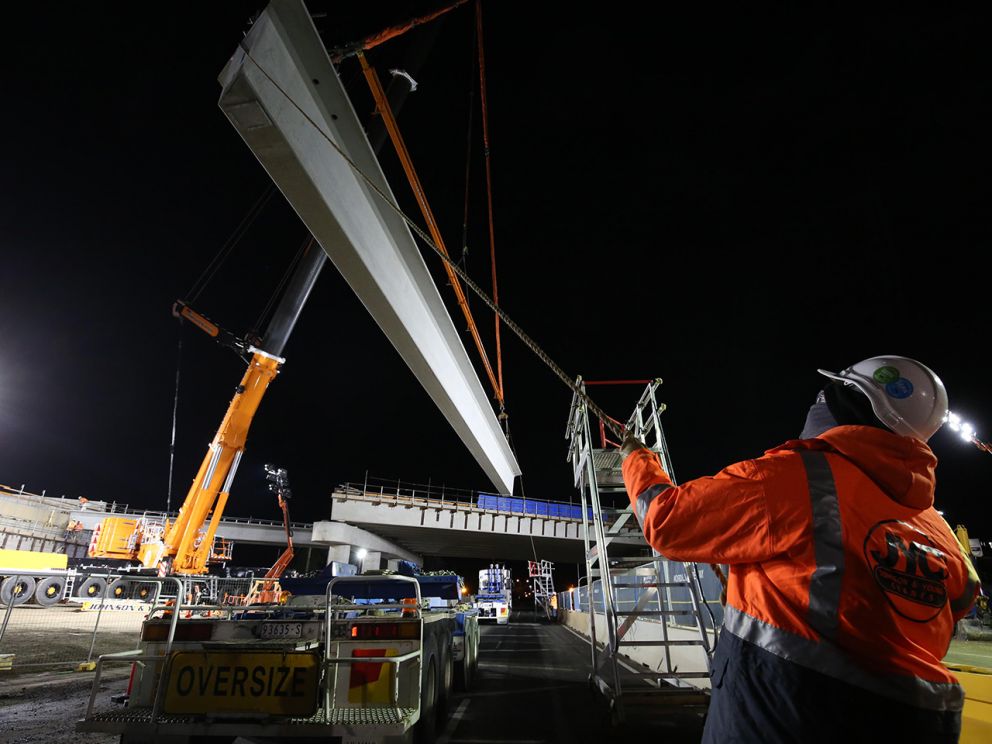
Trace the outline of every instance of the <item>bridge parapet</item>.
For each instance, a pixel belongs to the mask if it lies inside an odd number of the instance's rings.
[[[578,523],[582,522],[581,506],[577,504],[538,499],[534,499],[425,485],[377,482],[344,483],[336,487],[331,496],[337,503],[350,501],[444,511],[499,515]],[[609,508],[603,510],[605,524],[609,525],[617,519],[622,510]],[[591,510],[587,509],[587,519],[592,520]]]

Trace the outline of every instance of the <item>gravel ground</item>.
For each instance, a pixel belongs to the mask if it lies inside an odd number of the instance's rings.
[[[85,713],[95,674],[90,671],[83,672],[71,671],[81,662],[87,659],[93,646],[93,659],[102,654],[132,649],[136,647],[144,612],[101,612],[97,626],[97,612],[83,612],[73,605],[45,608],[29,605],[13,607],[0,643],[0,654],[13,654],[13,670],[0,671],[0,744],[54,744],[74,742],[81,744],[117,744],[118,736],[74,732],[75,722]],[[110,701],[110,696],[125,691],[130,665],[112,665],[104,672],[95,706],[97,710],[113,709],[117,705]],[[0,608],[1,622],[8,608]],[[95,644],[92,632],[97,627]]]
[[[45,672],[0,677],[0,744],[117,744],[119,738],[115,735],[91,733],[75,733],[74,728],[75,721],[84,715],[95,675],[91,672]],[[129,673],[129,666],[112,669],[103,674],[95,706],[95,710],[107,710],[117,707],[110,700],[110,696],[124,691]]]

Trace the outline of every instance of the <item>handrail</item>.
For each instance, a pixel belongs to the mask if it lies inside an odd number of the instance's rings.
[[[495,504],[479,505],[476,498],[458,500],[429,494],[407,493],[383,490],[378,492],[371,489],[363,491],[352,484],[342,484],[332,494],[332,498],[342,501],[352,500],[443,509],[464,510],[482,513],[493,513],[547,519],[581,521],[581,515],[571,516],[562,513],[562,508],[581,509],[579,504],[540,499],[508,497],[478,491],[475,496],[494,496]],[[605,506],[602,510],[607,524],[615,521],[624,510]],[[499,506],[500,499],[505,499],[522,504],[522,508],[515,506],[504,508]],[[544,512],[539,509],[528,510],[527,505],[548,505]]]
[[[141,648],[130,651],[105,654],[98,657],[95,670],[94,680],[84,717],[88,719],[92,712],[98,689],[104,660],[113,661],[129,660],[134,661],[143,661],[147,659],[163,659],[161,655],[148,656],[143,654],[139,655]],[[170,655],[174,639],[176,627],[182,606],[182,585],[179,579],[174,577],[148,577],[147,581],[162,584],[166,582],[174,582],[177,590],[175,604],[171,606],[172,616],[166,643],[164,658],[168,660]],[[160,699],[164,693],[164,685],[159,684],[153,704],[151,721],[155,722],[160,704]],[[148,614],[149,618],[156,610],[164,609],[165,606],[153,606]],[[157,596],[161,598],[161,587]]]
[[[325,629],[324,662],[326,680],[325,685],[325,710],[330,711],[333,707],[332,703],[336,694],[337,679],[330,680],[329,667],[337,664],[378,662],[398,665],[404,661],[422,656],[423,644],[422,599],[420,583],[416,578],[397,574],[395,575],[360,576],[341,576],[333,578],[327,585],[325,596]],[[338,619],[336,614],[359,608],[363,610],[390,608],[394,608],[415,611],[420,633],[417,650],[397,657],[349,657],[331,656],[332,627],[338,623],[346,621],[351,618]],[[362,605],[346,604],[332,607],[333,588],[340,583],[370,583],[408,582],[413,584],[416,604],[413,608],[403,604]],[[398,701],[399,674],[394,674],[393,703]],[[417,674],[418,686],[416,699],[420,699],[421,694],[422,674]]]

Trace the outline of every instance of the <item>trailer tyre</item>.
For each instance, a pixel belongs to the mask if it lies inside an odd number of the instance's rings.
[[[466,628],[465,639],[465,649],[462,660],[455,666],[455,681],[456,689],[463,692],[467,692],[471,690],[473,684],[478,657],[478,635]]]
[[[440,649],[439,658],[440,656],[439,669],[440,668],[437,709],[437,719],[440,725],[446,721],[450,712],[450,704],[453,693],[454,679],[454,668],[452,647]]]
[[[146,582],[138,584],[134,592],[134,597],[142,601],[150,601],[154,598],[155,588],[156,584]]]
[[[421,687],[420,716],[414,730],[414,743],[419,744],[432,744],[436,741],[437,718],[438,676],[435,656],[431,654],[426,664]]]
[[[7,606],[12,604],[15,606],[22,604],[32,597],[34,593],[36,585],[36,580],[30,576],[10,576],[4,580],[0,588],[0,604]]]
[[[118,578],[110,583],[107,589],[107,597],[114,599],[129,599],[132,589],[132,583],[122,578]]]
[[[34,593],[34,597],[37,604],[46,607],[52,606],[56,604],[61,600],[65,587],[66,582],[65,578],[57,576],[50,576],[42,579],[38,583]]]
[[[77,596],[90,599],[104,596],[107,585],[106,580],[102,578],[94,576],[89,576],[81,583],[77,592]]]

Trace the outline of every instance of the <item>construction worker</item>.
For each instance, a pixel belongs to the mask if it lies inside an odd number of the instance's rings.
[[[896,355],[866,359],[839,373],[818,370],[829,379],[810,410],[800,439],[787,441],[756,459],[735,463],[715,475],[673,486],[655,454],[629,433],[621,446],[625,487],[648,542],[668,559],[730,565],[723,626],[712,662],[712,690],[703,742],[958,742],[964,691],[942,663],[957,621],[970,610],[979,586],[977,574],[948,525],[933,507],[936,458],[927,443],[947,414],[947,395],[940,379],[920,362]]]

